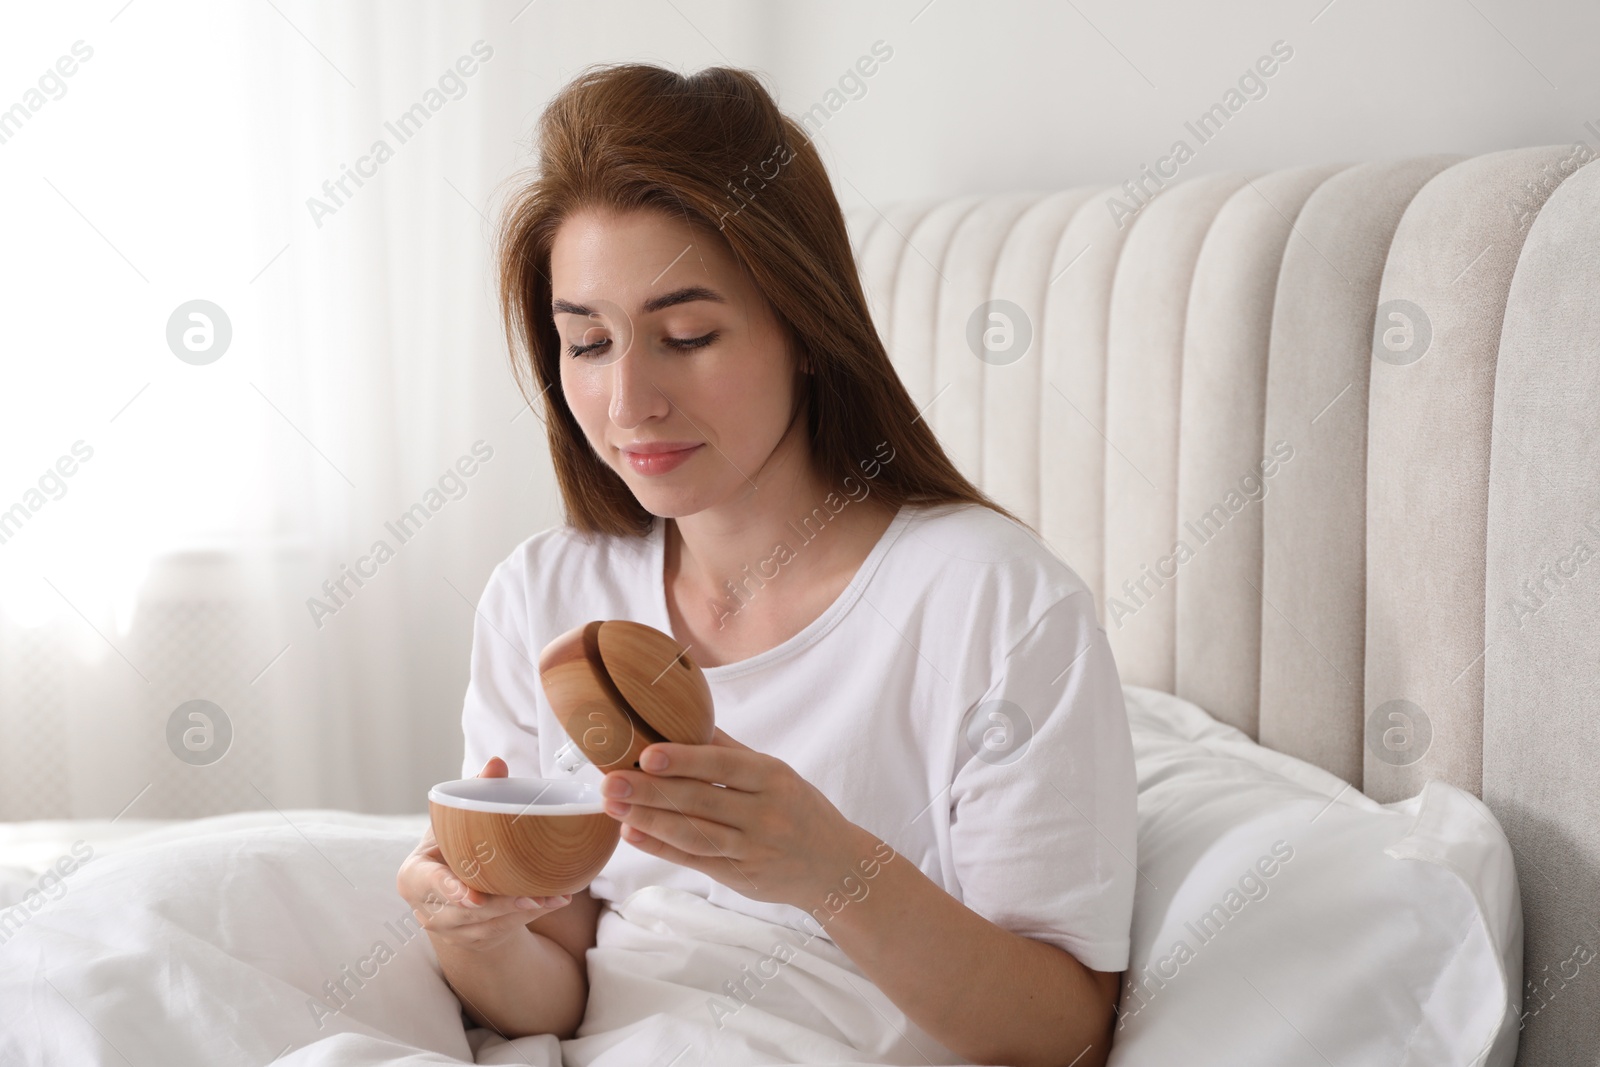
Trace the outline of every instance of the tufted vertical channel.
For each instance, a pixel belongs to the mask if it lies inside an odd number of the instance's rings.
[[[1510,205],[1523,186],[1565,150],[1544,147],[1507,151],[1471,158],[1441,172],[1410,202],[1391,244],[1379,296],[1370,383],[1368,444],[1365,705],[1367,741],[1362,790],[1382,802],[1413,796],[1432,777],[1481,794],[1486,523],[1494,381],[1507,295],[1527,228]]]
[[[985,199],[980,196],[968,196],[932,205],[901,233],[902,246],[894,276],[888,330],[884,333],[890,357],[918,409],[926,411],[944,384],[936,379],[935,364],[937,314],[943,277],[943,266],[952,237],[963,219]]]
[[[852,228],[852,234],[861,233],[854,240],[860,275],[878,333],[893,359],[894,347],[892,336],[894,296],[902,259],[914,253],[909,249],[907,236],[933,205],[928,202],[889,205],[881,217],[869,208],[853,218],[860,218],[859,231]]]
[[[983,486],[985,439],[988,429],[984,399],[988,365],[975,354],[967,334],[974,315],[989,298],[1001,251],[1018,220],[1043,194],[1014,193],[987,197],[963,218],[953,233],[943,263],[935,312],[933,359],[935,392],[923,402],[928,404],[924,414],[957,467],[976,485]]]
[[[998,501],[1038,530],[1040,524],[1042,475],[1041,449],[1044,334],[1052,267],[1061,244],[1062,233],[1093,190],[1080,188],[1052,194],[1036,201],[1013,223],[1000,249],[988,291],[982,297],[986,311],[963,325],[969,336],[975,327],[987,328],[994,345],[980,344],[974,354],[968,335],[968,352],[980,366],[983,439],[979,484]],[[1050,452],[1048,478],[1069,481],[1083,477],[1082,463],[1068,454]]]
[[[1592,1063],[1600,998],[1600,794],[1595,784],[1600,747],[1600,455],[1600,164],[1590,162],[1560,184],[1531,223],[1511,285],[1499,345],[1489,469],[1484,653],[1483,797],[1513,843],[1526,920],[1523,1007],[1526,1021],[1518,1064],[1540,1067],[1579,1062],[1577,1050],[1587,1048]]]
[[[1262,504],[1293,445],[1263,441],[1267,360],[1276,287],[1285,245],[1304,202],[1340,166],[1275,171],[1249,181],[1226,201],[1209,228],[1196,263],[1186,317],[1180,390],[1177,521],[1169,562],[1156,570],[1175,584],[1175,693],[1208,709],[1212,715],[1254,737],[1257,733],[1260,661]]]
[[[1352,166],[1321,183],[1303,205],[1285,248],[1276,287],[1267,370],[1263,448],[1285,441],[1293,453],[1274,476],[1262,503],[1262,541],[1259,742],[1320,766],[1360,788],[1363,764],[1363,656],[1365,640],[1366,452],[1369,367],[1372,359],[1372,328],[1384,264],[1399,219],[1420,188],[1460,156],[1436,156]]]
[[[1172,554],[1176,533],[1180,390],[1185,324],[1194,270],[1205,236],[1220,208],[1246,181],[1239,173],[1197,177],[1164,190],[1134,218],[1117,266],[1112,293],[1108,333],[1106,392],[1105,606],[1106,628],[1123,682],[1173,692],[1175,669],[1175,598],[1172,580],[1155,573],[1161,559]]]
[[[1061,231],[1046,283],[1041,345],[1039,496],[1039,532],[1092,589],[1101,625],[1105,625],[1105,485],[1108,445],[1106,434],[1106,364],[1111,295],[1117,264],[1131,226],[1119,228],[1112,223],[1105,201],[1116,190],[1102,189],[1090,194]]]

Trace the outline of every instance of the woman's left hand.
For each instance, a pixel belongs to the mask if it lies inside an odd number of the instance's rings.
[[[644,771],[630,769],[607,771],[602,787],[606,810],[624,824],[621,838],[643,851],[703,873],[751,899],[810,908],[838,886],[876,846],[877,839],[849,820],[818,790],[782,761],[738,743],[718,727],[709,745],[658,742],[644,749],[639,760]]]

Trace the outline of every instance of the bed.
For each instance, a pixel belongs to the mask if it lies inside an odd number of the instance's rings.
[[[1518,1064],[1591,1063],[1600,1052],[1600,983],[1585,962],[1600,945],[1600,795],[1592,771],[1600,746],[1600,596],[1589,546],[1600,545],[1600,177],[1582,142],[1499,152],[1203,176],[1158,189],[1154,182],[1060,192],[975,197],[862,211],[854,217],[864,279],[901,375],[965,470],[1039,529],[1095,588],[1124,681],[1184,697],[1266,746],[1327,770],[1378,801],[1396,801],[1439,779],[1483,799],[1509,838],[1521,878],[1527,1018]],[[1029,318],[1035,358],[974,360],[966,329],[976,307],[1005,299]],[[1280,441],[1294,450],[1256,502],[1239,485]]]
[[[1566,1064],[1596,1059],[1600,1002],[1600,792],[1590,770],[1600,747],[1600,603],[1590,549],[1600,538],[1600,174],[1581,145],[1192,178],[860,208],[849,217],[864,287],[899,373],[961,468],[1033,526],[1092,586],[1123,678],[1141,769],[1137,971],[1124,990],[1114,1065],[1181,1062]],[[0,1018],[0,1060],[25,1062],[582,1064],[948,1062],[825,941],[802,950],[770,993],[709,1032],[706,992],[770,948],[771,931],[680,893],[650,893],[603,914],[589,1015],[577,1039],[504,1038],[467,1026],[393,885],[394,870],[421,832],[425,817],[271,810],[180,822],[109,820],[10,824],[0,829]],[[1262,887],[1194,966],[1160,955],[1173,923],[1227,893],[1242,871]],[[1442,941],[1398,994],[1387,984],[1435,933]],[[1205,1026],[1245,1039],[1245,1055],[1205,1042]],[[1385,1013],[1403,1016],[1393,1057],[1379,1032]],[[1340,916],[1321,924],[1291,912],[1297,898]],[[1298,848],[1299,866],[1260,852],[1266,841]],[[1234,974],[1244,986],[1192,977],[1205,967]],[[1358,957],[1344,942],[1379,931]]]

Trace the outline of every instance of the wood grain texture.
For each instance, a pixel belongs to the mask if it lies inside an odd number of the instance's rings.
[[[615,767],[636,767],[638,756],[644,747],[660,738],[652,733],[640,738],[628,704],[605,670],[597,641],[602,622],[596,620],[567,632],[549,643],[540,655],[540,679],[555,717],[593,764],[603,770]]]
[[[598,630],[598,647],[611,679],[638,717],[664,739],[682,743],[709,744],[714,730],[713,701],[709,686],[700,668],[673,638],[650,626],[626,620],[605,621]]]
[[[610,858],[620,839],[621,823],[606,813],[550,815],[485,812],[449,807],[430,800],[433,829],[446,863],[463,883],[483,893],[518,896],[547,896],[574,893],[588,886]]]
[[[639,754],[650,744],[664,740],[696,744],[709,743],[714,731],[713,700],[703,673],[672,637],[654,628],[625,620],[595,621],[574,628],[547,644],[539,658],[540,681],[557,720],[595,766],[603,770],[638,766]]]

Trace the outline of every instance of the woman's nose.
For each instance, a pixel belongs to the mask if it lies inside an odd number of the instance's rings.
[[[670,401],[657,383],[652,358],[636,341],[630,346],[610,365],[611,385],[610,417],[614,424],[627,428],[636,426],[653,416],[664,416],[670,409]]]

